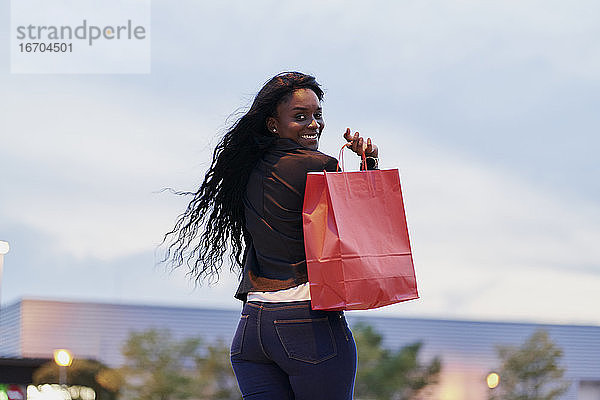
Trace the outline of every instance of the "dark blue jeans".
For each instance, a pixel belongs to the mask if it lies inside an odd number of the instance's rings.
[[[313,311],[310,307],[310,301],[276,303],[246,302],[231,347],[231,361],[244,400],[283,400],[287,399],[302,400],[352,400],[357,361],[356,345],[342,312],[330,311]]]

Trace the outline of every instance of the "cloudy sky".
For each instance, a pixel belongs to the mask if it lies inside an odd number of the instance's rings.
[[[10,74],[9,1],[1,0],[0,11],[0,151],[0,239],[11,243],[0,288],[3,305],[28,297],[129,303],[240,308],[234,298],[235,276],[224,275],[219,286],[194,289],[182,271],[171,273],[158,264],[157,246],[187,201],[160,189],[195,190],[207,166],[211,151],[230,114],[249,103],[266,79],[284,70],[298,70],[315,75],[325,88],[325,131],[320,150],[333,155],[342,142],[341,134],[347,126],[373,138],[380,148],[382,167],[400,169],[421,299],[370,312],[422,317],[600,324],[600,161],[600,3],[593,1],[341,1],[288,3],[273,1],[172,2],[152,0],[152,61],[150,74]]]

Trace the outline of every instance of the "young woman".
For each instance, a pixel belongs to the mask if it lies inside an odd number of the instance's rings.
[[[240,273],[240,283],[235,297],[244,302],[242,313],[231,347],[231,361],[244,399],[352,400],[356,366],[356,346],[342,312],[311,310],[302,228],[302,207],[307,171],[336,171],[337,160],[316,150],[324,127],[322,107],[323,92],[314,77],[296,72],[278,74],[268,81],[256,96],[248,112],[239,119],[223,137],[214,151],[212,163],[201,186],[169,235],[173,238],[167,257],[177,266],[187,264],[193,277],[198,280],[217,278],[225,255],[229,250],[232,268]],[[368,169],[377,169],[378,148],[347,128],[344,134],[348,147],[358,154],[366,153]]]

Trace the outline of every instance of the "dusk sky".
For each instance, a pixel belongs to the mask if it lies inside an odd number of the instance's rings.
[[[1,284],[1,299],[3,306],[25,297],[196,307],[240,308],[241,303],[233,298],[237,277],[224,273],[218,286],[194,288],[182,270],[170,273],[158,263],[162,238],[188,201],[161,189],[196,190],[209,163],[212,149],[236,110],[247,106],[265,81],[278,72],[296,70],[313,74],[325,89],[324,114],[326,126],[319,150],[336,156],[346,126],[370,137],[380,148],[380,168],[399,168],[421,299],[368,312],[400,316],[565,323],[600,324],[600,43],[600,4],[596,1],[327,1],[282,2],[270,1],[152,1],[151,74],[10,74],[10,44],[9,1],[0,2],[0,218],[0,239],[10,243]]]

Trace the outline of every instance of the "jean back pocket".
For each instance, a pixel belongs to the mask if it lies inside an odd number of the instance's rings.
[[[281,343],[289,358],[301,361],[315,364],[327,360],[336,356],[337,352],[334,337],[328,317],[323,318],[287,320],[278,320],[274,321],[276,331]]]

